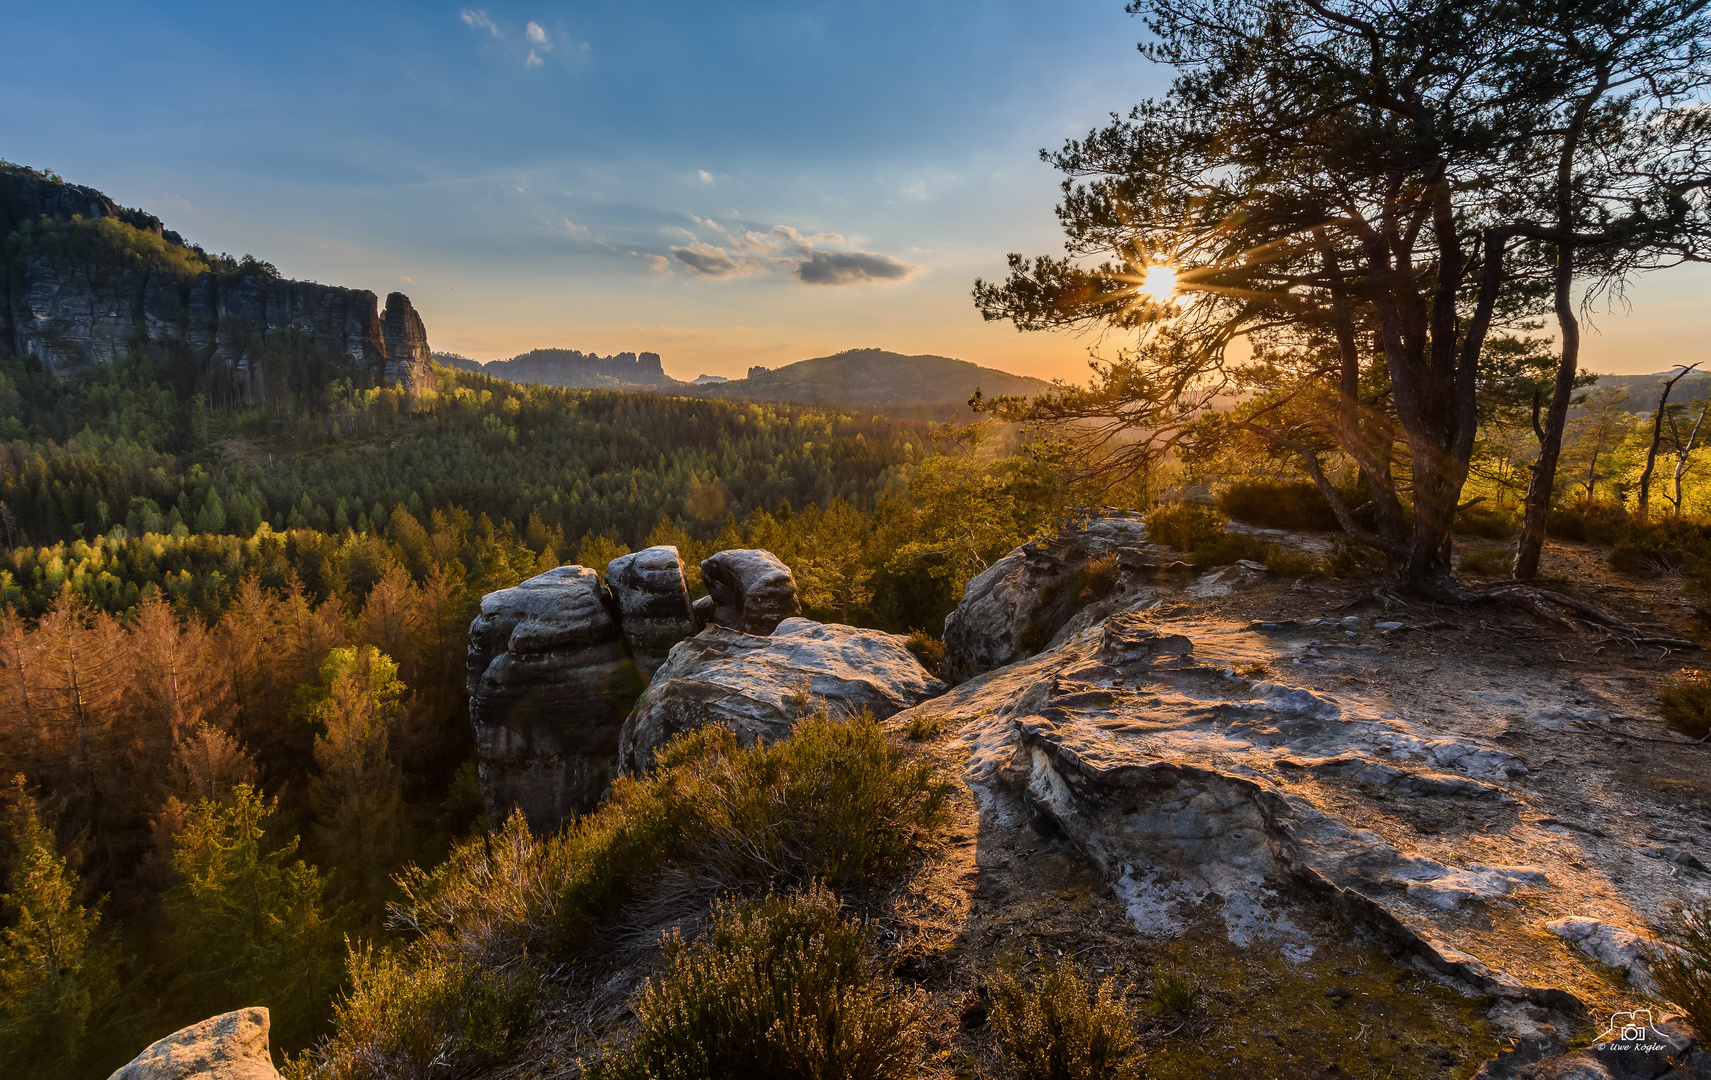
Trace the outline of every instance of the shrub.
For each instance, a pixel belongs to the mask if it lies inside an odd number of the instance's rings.
[[[1145,523],[1148,538],[1154,542],[1170,546],[1179,551],[1188,553],[1209,544],[1224,534],[1224,527],[1228,519],[1215,508],[1196,503],[1180,503],[1156,508],[1146,514]]]
[[[1012,974],[1002,971],[991,980],[991,1021],[997,1033],[999,1048],[1017,1077],[1026,1080],[1137,1080],[1144,1076],[1144,1068],[1128,1016],[1108,979],[1094,992],[1077,971],[1073,961],[1064,958],[1038,978],[1030,991]]]
[[[1463,553],[1458,568],[1464,573],[1497,576],[1512,574],[1514,561],[1512,552],[1498,548],[1485,548]]]
[[[947,818],[950,789],[923,761],[913,761],[888,742],[878,722],[866,714],[838,722],[822,714],[799,721],[791,737],[770,746],[739,747],[731,730],[715,725],[679,736],[660,750],[655,771],[643,779],[619,779],[599,808],[552,837],[535,837],[519,813],[490,836],[465,840],[432,872],[411,868],[398,879],[405,899],[393,909],[396,922],[418,939],[376,976],[353,986],[337,1033],[322,1046],[321,1067],[343,1077],[372,1046],[489,1046],[481,997],[463,1012],[442,1003],[466,1000],[447,990],[439,996],[403,994],[398,985],[416,977],[450,983],[452,971],[528,971],[537,956],[574,950],[621,913],[644,925],[684,916],[718,892],[817,882],[853,896],[879,887],[922,848]]]
[[[1278,546],[1267,554],[1264,560],[1266,567],[1272,574],[1281,579],[1292,579],[1304,577],[1322,572],[1322,561],[1300,550]]]
[[[1584,503],[1553,508],[1546,518],[1546,532],[1551,538],[1613,544],[1627,519],[1626,509],[1620,504],[1612,502]]]
[[[1515,512],[1476,505],[1459,511],[1455,516],[1454,527],[1460,533],[1492,539],[1503,540],[1513,537],[1518,529]]]
[[[1711,673],[1689,669],[1679,673],[1660,688],[1658,696],[1660,712],[1666,723],[1677,731],[1695,738],[1705,738],[1711,731]]]
[[[1665,521],[1643,524],[1632,524],[1622,527],[1609,554],[1609,565],[1620,572],[1632,574],[1658,574],[1693,569],[1705,564],[1711,554],[1711,541],[1702,527],[1685,521]]]
[[[1194,548],[1190,553],[1190,561],[1197,566],[1226,566],[1242,560],[1266,562],[1279,550],[1278,545],[1244,534],[1225,532],[1218,535]]]
[[[1115,553],[1091,559],[1042,588],[1033,615],[1018,636],[1018,645],[1025,656],[1040,652],[1072,617],[1092,603],[1109,595],[1120,581],[1120,571]]]
[[[1179,975],[1171,975],[1158,980],[1152,991],[1152,998],[1160,1009],[1168,1013],[1181,1013],[1189,1011],[1195,1006],[1199,995],[1197,987],[1191,982]]]
[[[776,893],[751,903],[716,903],[708,932],[691,944],[674,930],[663,940],[666,972],[647,983],[634,1004],[639,1027],[629,1046],[602,1059],[588,1073],[597,1080],[685,1080],[729,1077],[876,1080],[914,1076],[917,1066],[919,995],[909,993],[877,965],[872,953],[874,933],[868,925],[840,921],[837,898],[818,886],[799,892]]]
[[[1341,528],[1328,502],[1315,484],[1307,480],[1287,481],[1265,478],[1247,478],[1233,481],[1216,495],[1216,507],[1230,518],[1266,527],[1294,530],[1305,529],[1335,531]],[[1366,501],[1357,489],[1342,493],[1350,506]]]
[[[1332,554],[1325,559],[1325,569],[1332,577],[1347,577],[1388,572],[1394,568],[1394,562],[1386,553],[1351,540],[1339,538],[1334,544]]]
[[[1678,1006],[1688,1018],[1696,1032],[1711,1032],[1711,906],[1698,905],[1690,908],[1677,908],[1669,922],[1659,928],[1658,943],[1651,951],[1649,967],[1662,997]]]
[[[431,954],[413,961],[365,946],[351,949],[348,959],[349,989],[334,1007],[336,1034],[314,1052],[291,1063],[286,1070],[288,1077],[324,1080],[364,1080],[394,1077],[404,1080],[461,1074],[503,1059],[529,1025],[534,985],[519,973],[475,968],[461,961]]]
[[[945,646],[940,639],[925,631],[915,630],[906,638],[905,646],[929,673],[936,674],[940,671],[946,652]]]
[[[942,715],[929,713],[917,713],[909,718],[904,725],[905,734],[913,741],[923,741],[935,738],[946,729],[946,720]]]

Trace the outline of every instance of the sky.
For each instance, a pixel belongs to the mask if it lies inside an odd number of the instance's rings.
[[[411,296],[437,349],[490,361],[539,347],[660,353],[670,376],[732,375],[861,346],[946,355],[1041,378],[1084,379],[1089,349],[1111,350],[1114,341],[983,323],[968,297],[975,278],[1003,277],[1005,253],[1058,254],[1062,241],[1053,212],[1059,177],[1038,156],[1164,88],[1168,76],[1136,53],[1143,29],[1118,0],[846,2],[484,4],[390,3],[78,3],[74,19],[59,5],[0,0],[9,45],[0,72],[0,158],[53,171],[153,213],[205,249],[264,257],[288,276]],[[1711,268],[1685,268],[1639,281],[1624,308],[1598,313],[1582,349],[1589,370],[1631,374],[1711,358]]]

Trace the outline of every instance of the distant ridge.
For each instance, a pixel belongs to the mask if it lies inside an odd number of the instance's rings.
[[[962,408],[977,387],[989,396],[996,394],[1036,395],[1049,388],[1048,382],[933,354],[907,355],[868,347],[806,360],[773,370],[752,367],[747,378],[694,387],[693,393],[709,397],[742,398],[844,406],[863,405],[889,409]]]
[[[496,360],[485,363],[455,354],[437,352],[433,358],[447,366],[480,372],[521,384],[534,384],[572,388],[616,388],[661,389],[683,385],[664,374],[659,354],[626,352],[604,357],[575,350],[550,348],[533,350],[506,360]]]
[[[537,349],[510,359],[484,363],[453,353],[434,353],[434,359],[445,365],[522,383],[581,388],[631,389],[730,399],[742,399],[878,409],[891,414],[936,417],[949,410],[962,410],[976,387],[989,396],[998,394],[1037,395],[1050,387],[1048,382],[933,354],[910,355],[866,347],[797,362],[775,369],[754,365],[745,378],[727,379],[703,374],[691,383],[666,376],[657,353],[621,353],[608,357],[561,349]]]
[[[1625,389],[1629,396],[1626,408],[1632,412],[1655,412],[1664,383],[1677,372],[1677,368],[1664,372],[1638,375],[1600,376],[1595,385],[1600,388],[1613,387]],[[1679,381],[1671,392],[1670,403],[1690,403],[1694,398],[1704,399],[1711,390],[1711,374],[1702,366]]]

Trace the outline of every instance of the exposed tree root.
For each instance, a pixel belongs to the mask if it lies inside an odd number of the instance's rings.
[[[1509,603],[1523,607],[1547,620],[1577,631],[1581,629],[1583,623],[1603,628],[1611,633],[1612,638],[1633,645],[1650,645],[1673,649],[1699,649],[1701,645],[1688,639],[1652,635],[1597,606],[1564,593],[1528,584],[1517,583],[1501,585],[1485,590],[1468,590],[1472,602]],[[1568,609],[1580,622],[1558,609]]]
[[[1603,629],[1611,640],[1634,646],[1654,646],[1669,650],[1701,649],[1701,644],[1688,639],[1652,634],[1596,605],[1567,594],[1526,583],[1506,583],[1484,588],[1469,587],[1444,576],[1414,590],[1433,602],[1456,606],[1499,604],[1523,608],[1545,621],[1577,633],[1590,628]],[[1340,607],[1339,611],[1363,601],[1376,600],[1388,610],[1396,606],[1406,606],[1391,588],[1382,586]],[[1455,625],[1439,621],[1429,624],[1433,626]]]

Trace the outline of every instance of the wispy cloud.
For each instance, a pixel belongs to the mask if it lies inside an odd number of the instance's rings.
[[[500,37],[500,30],[488,15],[485,9],[471,9],[465,8],[460,13],[460,17],[466,24],[475,29],[488,31],[494,37]]]
[[[544,63],[543,59],[532,49],[528,53],[524,61],[526,67],[534,67],[539,66]]]
[[[685,247],[672,247],[671,252],[676,259],[699,275],[718,278],[734,276],[744,272],[744,268],[723,248],[700,241],[696,241]]]
[[[529,41],[546,50],[550,50],[552,46],[546,31],[538,23],[531,21],[526,26],[526,35]]]
[[[690,215],[696,230],[680,230],[694,239],[686,245],[672,246],[670,255],[699,277],[723,278],[762,273],[785,273],[808,285],[844,285],[907,280],[922,268],[887,255],[850,248],[853,240],[839,233],[821,232],[806,234],[791,226],[777,225],[763,230],[724,225],[716,220]]]

